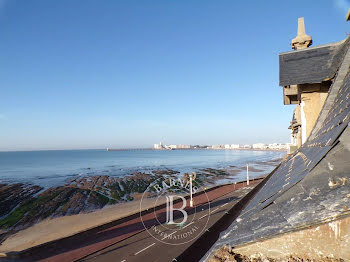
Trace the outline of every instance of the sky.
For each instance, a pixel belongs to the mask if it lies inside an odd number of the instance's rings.
[[[151,147],[155,143],[162,142],[166,144],[212,144],[289,142],[290,138],[288,127],[295,106],[283,106],[282,88],[279,83],[278,53],[291,50],[290,41],[297,35],[297,17],[305,17],[306,33],[313,37],[313,46],[344,40],[350,30],[350,24],[345,21],[345,16],[350,4],[345,0],[290,1],[282,0],[260,1],[234,0],[124,0],[0,0],[0,150],[23,150]]]

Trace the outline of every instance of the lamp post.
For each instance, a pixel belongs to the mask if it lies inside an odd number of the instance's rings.
[[[195,172],[191,172],[193,173],[189,174],[190,182],[190,207],[193,207],[193,195],[192,197],[193,193],[192,186],[192,181],[196,179],[196,174]]]
[[[247,185],[249,185],[249,166],[247,162]]]

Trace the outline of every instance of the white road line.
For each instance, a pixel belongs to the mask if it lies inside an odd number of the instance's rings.
[[[203,215],[203,216],[199,218],[199,220],[207,216],[207,214]]]
[[[217,208],[210,213],[213,213],[219,209],[220,208]]]
[[[139,251],[134,254],[134,255],[138,255],[140,253],[153,246],[154,245],[156,244],[154,243],[150,245]]]
[[[188,224],[183,227],[183,229],[189,226],[195,222],[192,222]]]
[[[220,206],[223,207],[227,205],[229,203],[226,203],[222,205]]]
[[[167,238],[177,232],[178,231],[174,231],[174,232],[166,236],[164,236],[162,240],[165,240],[163,239]]]

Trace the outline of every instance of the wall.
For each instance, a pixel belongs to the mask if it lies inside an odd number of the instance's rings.
[[[310,93],[302,93],[301,96],[301,112],[302,134],[302,143],[304,143],[307,139],[311,133],[312,130],[317,120],[321,110],[327,97],[328,93],[324,92],[312,92]]]
[[[234,248],[233,251],[242,255],[250,256],[258,254],[272,258],[285,258],[290,255],[296,256],[301,258],[316,259],[321,259],[326,257],[335,258],[350,259],[349,244],[350,246],[350,216],[336,221],[326,223],[295,232],[285,234],[281,236],[240,247]]]

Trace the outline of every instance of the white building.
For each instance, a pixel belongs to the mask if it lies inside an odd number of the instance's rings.
[[[288,149],[288,144],[274,143],[273,144],[269,144],[268,147],[269,149],[280,150],[284,150]]]
[[[252,147],[255,149],[266,149],[267,147],[268,146],[262,143],[256,143],[255,145],[254,143]]]
[[[245,144],[243,148],[246,149],[251,149],[252,148],[251,145],[246,144],[246,146]]]
[[[231,149],[239,149],[240,147],[240,145],[238,144],[231,144]]]
[[[164,147],[161,141],[159,144],[154,144],[154,149],[163,149]]]
[[[176,148],[179,149],[189,149],[192,147],[189,145],[176,145]]]
[[[224,147],[226,149],[231,149],[231,146],[229,144],[225,144]]]

